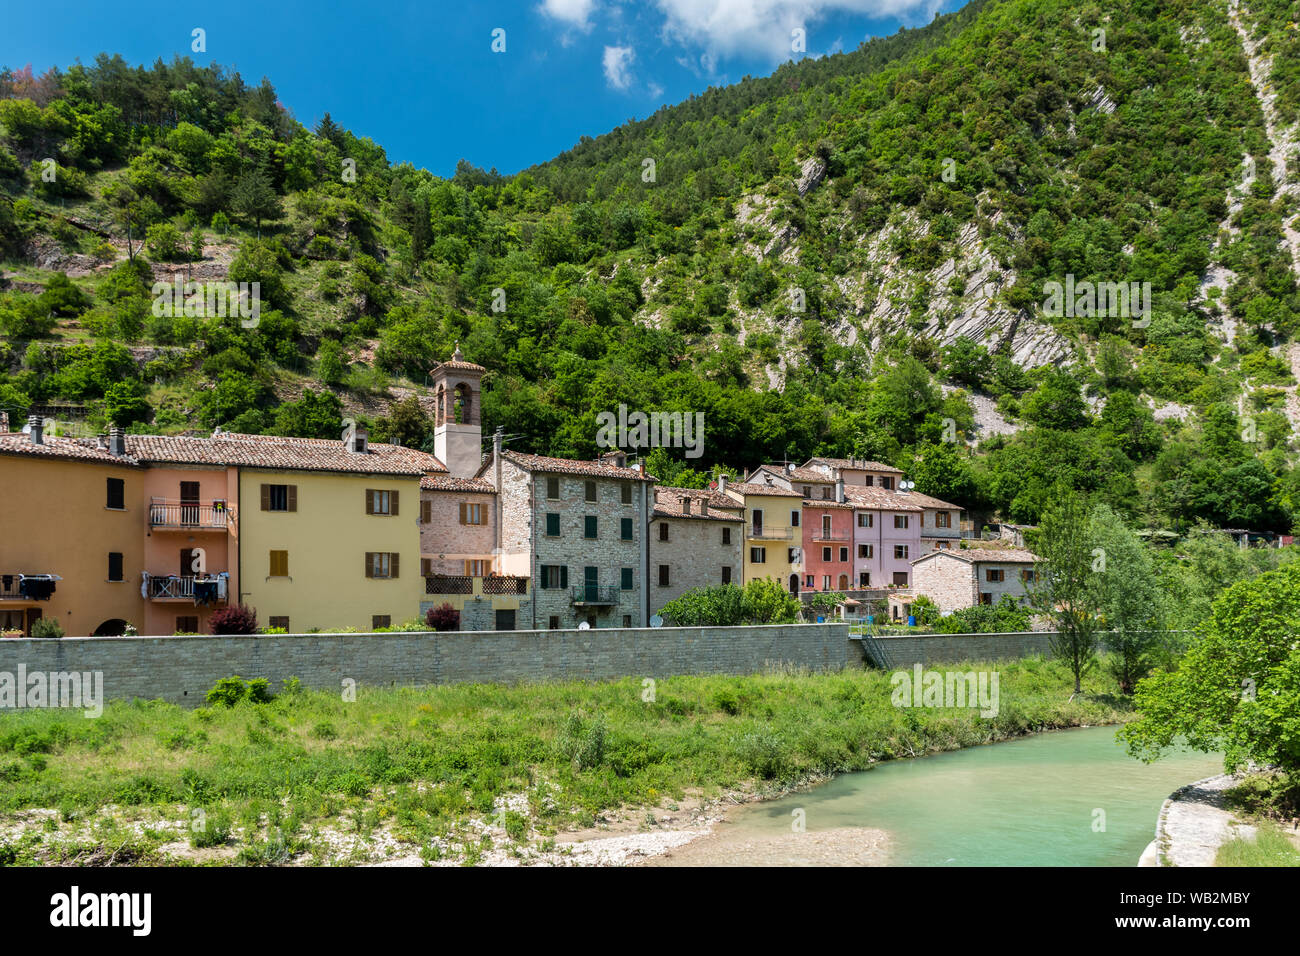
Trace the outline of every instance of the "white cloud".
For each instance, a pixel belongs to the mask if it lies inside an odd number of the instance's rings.
[[[622,91],[628,90],[632,84],[633,78],[630,68],[635,59],[635,50],[629,46],[605,46],[603,56],[603,66],[606,79],[608,83],[612,88]]]
[[[797,28],[808,29],[809,25],[828,14],[851,13],[873,18],[902,17],[931,19],[940,6],[940,0],[655,0],[664,17],[663,34],[667,41],[704,50],[699,61],[708,69],[715,67],[718,59],[737,54],[761,54],[782,60],[792,58],[791,31]],[[813,37],[808,36],[808,48],[814,48]]]
[[[543,0],[539,9],[545,15],[585,32],[591,29],[590,17],[596,6],[596,0]]]

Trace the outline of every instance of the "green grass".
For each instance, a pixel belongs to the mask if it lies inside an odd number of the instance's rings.
[[[1123,721],[1129,710],[1108,676],[1098,672],[1072,702],[1069,672],[1059,663],[1031,660],[993,665],[1000,673],[1000,713],[986,720],[974,710],[894,708],[888,674],[863,670],[836,674],[772,673],[743,677],[678,677],[659,680],[650,696],[639,677],[615,681],[359,689],[355,703],[325,692],[296,691],[267,704],[188,710],[162,702],[113,702],[97,720],[61,711],[23,711],[0,714],[0,823],[33,808],[58,808],[65,827],[111,803],[126,817],[154,814],[185,822],[200,808],[218,832],[175,837],[192,846],[224,846],[247,862],[274,863],[309,848],[312,827],[327,826],[366,836],[383,827],[401,839],[425,847],[476,817],[487,819],[507,794],[526,794],[528,819],[507,818],[511,839],[592,824],[615,808],[655,807],[691,793],[707,797],[739,787],[781,787],[828,774],[864,769],[879,761],[994,742],[1042,729]],[[943,669],[972,670],[982,665],[960,664]]]
[[[1215,865],[1225,867],[1289,867],[1300,866],[1300,850],[1276,823],[1270,821],[1260,824],[1255,838],[1237,837],[1223,844],[1217,851]]]

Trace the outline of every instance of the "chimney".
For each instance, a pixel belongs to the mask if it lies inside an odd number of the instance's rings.
[[[349,453],[368,454],[368,433],[366,429],[354,426],[350,426],[342,432],[342,440]]]
[[[31,443],[35,445],[39,445],[43,444],[43,424],[42,419],[38,416],[33,415],[28,417],[27,428]]]
[[[718,476],[718,489],[721,494],[726,494],[728,476],[724,473],[720,473]]]
[[[688,495],[681,498],[681,510],[684,515],[692,515],[692,498]]]
[[[9,415],[7,411],[0,411],[0,433],[9,433]]]
[[[125,434],[123,427],[116,426],[111,428],[109,434],[108,449],[111,454],[118,457],[123,457],[126,455]]]
[[[845,499],[845,484],[843,478],[841,477],[836,479],[835,484],[835,491],[836,501],[839,503],[844,503]]]

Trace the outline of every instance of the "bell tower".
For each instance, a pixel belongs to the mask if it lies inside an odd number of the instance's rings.
[[[480,382],[486,370],[483,366],[464,361],[457,342],[451,360],[437,365],[431,372],[435,395],[435,456],[446,466],[453,477],[472,477],[481,465],[481,427]]]

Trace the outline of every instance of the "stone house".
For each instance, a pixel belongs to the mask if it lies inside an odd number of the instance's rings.
[[[533,585],[529,621],[519,626],[533,628],[573,628],[584,622],[591,627],[647,626],[648,620],[648,562],[647,533],[653,498],[653,480],[640,468],[627,468],[621,454],[596,461],[560,459],[503,450],[499,431],[491,453],[476,477],[486,480],[495,488],[499,512],[495,548],[503,574],[529,578]]]
[[[731,583],[741,586],[743,577],[744,519],[742,506],[722,492],[656,486],[649,534],[650,568],[649,603],[651,615],[657,614],[665,604],[693,588]]]
[[[914,491],[899,492],[901,496],[922,508],[920,532],[920,554],[924,555],[934,550],[959,548],[962,538],[971,536],[965,521],[965,513],[960,506]]]
[[[913,561],[913,589],[915,594],[929,596],[944,614],[979,604],[997,604],[1006,593],[1021,603],[1026,603],[1035,578],[1036,556],[1024,549],[972,549],[934,550]]]

